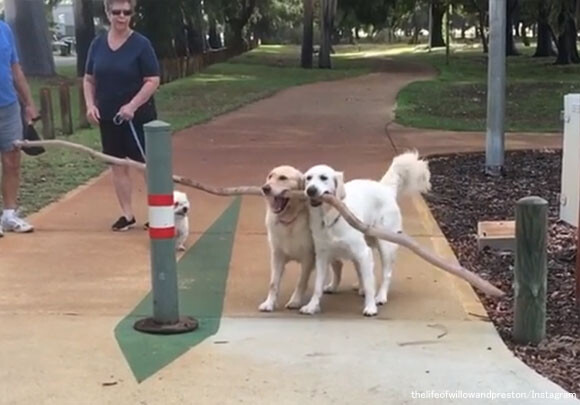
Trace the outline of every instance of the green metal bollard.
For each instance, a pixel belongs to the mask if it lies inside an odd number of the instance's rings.
[[[547,261],[547,217],[548,205],[547,201],[539,197],[532,196],[523,198],[518,201],[516,207],[516,251],[514,273],[514,314],[513,337],[515,342],[521,344],[539,344],[545,336],[546,326]]]
[[[160,121],[153,121],[144,125],[146,144],[148,201],[149,209],[149,227],[152,279],[153,303],[153,317],[146,318],[138,321],[133,325],[135,329],[142,332],[161,334],[173,334],[187,332],[197,329],[198,321],[191,317],[180,317],[179,312],[177,272],[177,267],[175,253],[175,233],[173,203],[172,156],[170,124]]]

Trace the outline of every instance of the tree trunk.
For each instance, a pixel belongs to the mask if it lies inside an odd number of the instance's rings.
[[[331,69],[332,67],[331,56],[330,58],[332,43],[332,35],[337,3],[337,0],[321,0],[321,43],[319,55],[319,68],[326,68]]]
[[[217,22],[215,18],[211,16],[208,16],[209,22],[209,29],[208,33],[209,37],[209,46],[213,49],[217,49],[222,48],[222,43],[221,38],[217,30]]]
[[[163,2],[153,1],[143,1],[139,2],[135,19],[136,30],[144,34],[151,42],[159,59],[172,58],[176,56],[175,37],[178,33],[178,30],[183,30],[183,23],[180,12],[169,12],[169,10],[179,10],[180,6],[178,0],[164,0]]]
[[[478,29],[482,43],[484,53],[488,53],[489,52],[488,45],[488,39],[485,33],[485,17],[483,12],[482,11],[478,11]]]
[[[74,8],[75,35],[76,41],[77,65],[77,76],[81,78],[84,74],[86,61],[89,47],[95,35],[93,7],[93,0],[75,0],[73,4]]]
[[[199,54],[204,52],[207,48],[206,39],[204,26],[203,11],[202,7],[201,0],[194,0],[193,5],[193,16],[191,16],[192,20],[192,36],[190,44],[190,52]]]
[[[303,33],[301,55],[301,64],[302,68],[313,68],[313,0],[303,0],[304,13],[303,26]]]
[[[580,58],[577,47],[576,39],[577,35],[577,31],[575,23],[572,18],[568,18],[565,24],[565,28],[558,38],[558,55],[555,63],[560,65],[565,64],[580,63]]]
[[[443,22],[443,17],[445,13],[446,9],[444,5],[440,3],[436,0],[434,0],[432,8],[432,28],[433,32],[431,36],[431,47],[445,47],[445,42],[443,38],[443,32],[442,28]]]
[[[51,42],[45,10],[44,0],[30,0],[26,1],[16,0],[5,0],[5,17],[7,22],[13,30],[20,60],[24,73],[31,76],[54,76],[56,72],[52,51]]]
[[[239,50],[243,47],[244,40],[243,39],[243,32],[244,24],[237,20],[233,20],[229,22],[228,27],[229,28],[226,32],[226,47]]]
[[[551,29],[547,21],[547,15],[544,14],[539,16],[537,24],[538,28],[537,45],[536,50],[533,57],[549,57],[556,56],[557,53],[553,46],[552,35]]]
[[[506,56],[516,56],[520,54],[517,50],[513,33],[514,29],[514,15],[516,14],[516,10],[519,6],[518,0],[507,0],[506,3]]]

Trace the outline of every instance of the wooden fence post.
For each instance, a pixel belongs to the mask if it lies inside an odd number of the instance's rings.
[[[68,84],[60,84],[59,89],[60,107],[62,131],[64,135],[71,135],[73,132],[72,116],[70,96],[70,90]]]
[[[81,79],[78,83],[78,97],[79,97],[78,101],[79,109],[78,123],[80,129],[91,128],[87,118],[86,113],[86,106],[84,97],[84,93],[83,80]]]
[[[42,121],[43,139],[55,139],[54,123],[52,101],[51,93],[50,88],[44,87],[46,88],[41,88],[40,93],[41,117]]]
[[[515,342],[521,344],[539,344],[545,335],[546,323],[547,258],[547,215],[548,205],[547,201],[539,197],[533,196],[523,198],[518,201],[516,207],[516,223],[515,227],[516,245],[514,276],[514,314],[513,337]]]

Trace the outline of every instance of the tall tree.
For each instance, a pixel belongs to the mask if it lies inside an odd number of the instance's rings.
[[[484,53],[488,53],[488,38],[486,34],[486,23],[488,11],[489,0],[469,0],[464,4],[464,8],[466,12],[470,13],[477,14],[477,23],[478,21],[477,29],[479,36],[481,40]]]
[[[223,14],[220,0],[205,0],[203,3],[203,7],[205,12],[207,16],[208,24],[208,44],[210,48],[214,49],[218,49],[223,47],[221,37],[218,31],[218,26],[219,22],[223,22]]]
[[[136,14],[134,21],[137,30],[143,33],[148,37],[152,44],[158,57],[163,58],[173,57],[176,55],[175,40],[184,31],[184,24],[181,11],[181,0],[165,0],[161,1],[155,0],[140,0],[137,4]]]
[[[334,21],[337,9],[337,0],[321,0],[321,42],[319,56],[319,68],[332,68],[331,56],[330,58],[332,43],[332,33],[334,29]]]
[[[226,42],[228,47],[241,48],[244,44],[244,30],[247,24],[254,12],[256,7],[256,0],[228,0],[223,3],[223,11],[226,22],[228,26]]]
[[[537,16],[537,43],[536,50],[533,56],[536,57],[545,57],[556,56],[557,54],[553,44],[553,33],[549,23],[549,7],[548,0],[536,0],[535,9]]]
[[[430,37],[431,41],[430,46],[433,47],[442,47],[446,45],[443,36],[443,18],[448,8],[446,5],[447,2],[442,0],[432,0],[432,29],[433,31]]]
[[[304,13],[303,26],[303,33],[301,53],[301,66],[304,68],[312,68],[313,66],[313,0],[303,0]]]
[[[44,0],[4,0],[6,22],[11,26],[14,33],[22,67],[25,74],[33,76],[52,76],[56,74],[54,59],[52,52],[50,35],[46,16]]]
[[[89,47],[95,35],[93,4],[93,0],[74,0],[73,6],[74,8],[75,35],[76,41],[77,63],[77,74],[79,77],[83,76]]]
[[[203,15],[203,9],[201,0],[183,0],[182,8],[183,14],[182,18],[184,23],[184,31],[186,35],[187,54],[198,54],[202,53],[206,50],[207,46],[205,38],[205,33]]]
[[[558,52],[556,64],[563,64],[580,63],[580,58],[577,46],[577,32],[576,17],[580,12],[580,0],[552,0],[552,10],[550,14],[551,25],[557,37],[557,44]]]
[[[507,0],[506,3],[506,56],[520,55],[516,47],[513,32],[514,30],[515,16],[518,12],[519,4],[519,0]]]

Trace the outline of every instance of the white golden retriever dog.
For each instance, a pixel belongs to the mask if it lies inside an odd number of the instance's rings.
[[[364,296],[364,316],[373,316],[377,314],[377,306],[386,303],[394,259],[398,245],[375,238],[369,238],[348,224],[333,207],[322,203],[320,197],[325,194],[331,194],[342,200],[355,216],[367,224],[395,232],[402,231],[402,216],[397,201],[399,195],[412,192],[427,192],[430,188],[430,173],[427,162],[419,159],[417,152],[407,152],[396,157],[380,182],[364,179],[356,179],[344,184],[343,174],[326,165],[316,165],[305,173],[305,185],[306,193],[310,200],[310,226],[314,240],[316,256],[316,278],[314,292],[309,303],[301,308],[300,312],[306,314],[314,314],[320,311],[320,302],[324,289],[326,271],[329,262],[340,259],[352,261],[359,277]],[[372,247],[378,249],[382,266],[382,283],[376,296]]]
[[[288,191],[304,191],[303,173],[294,167],[285,165],[274,168],[268,175],[265,183],[262,187],[262,191],[267,200],[265,222],[270,250],[271,266],[271,276],[268,295],[266,299],[259,307],[260,311],[270,312],[275,309],[277,302],[281,280],[286,264],[292,261],[298,262],[301,266],[301,272],[298,282],[290,299],[286,305],[287,309],[298,309],[303,305],[305,291],[315,262],[314,251],[314,244],[310,230],[308,205],[305,200],[287,195]],[[342,266],[341,262],[333,262],[333,269],[339,273]],[[335,278],[339,279],[340,273]]]
[[[189,222],[188,215],[190,208],[190,203],[186,194],[176,190],[174,192],[174,213],[176,237],[176,249],[179,251],[186,251],[185,242],[189,234]]]

